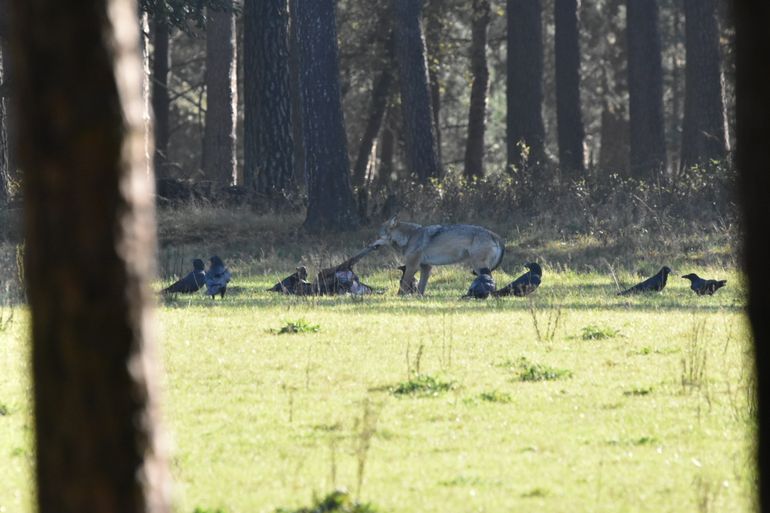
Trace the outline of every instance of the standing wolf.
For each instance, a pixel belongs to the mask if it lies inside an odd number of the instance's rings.
[[[383,224],[380,230],[378,240],[373,243],[371,247],[378,247],[389,243],[402,250],[404,255],[406,268],[400,282],[400,294],[410,293],[415,274],[419,269],[420,277],[417,289],[419,294],[423,295],[433,266],[463,263],[469,264],[473,270],[479,273],[484,269],[494,270],[501,264],[505,252],[503,240],[496,234],[485,228],[473,225],[438,225],[422,226],[414,223],[400,222],[395,216]]]

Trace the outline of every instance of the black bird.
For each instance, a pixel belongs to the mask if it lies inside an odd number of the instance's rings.
[[[225,266],[222,260],[217,256],[212,256],[210,260],[209,270],[207,272],[205,281],[207,286],[206,295],[210,295],[213,299],[216,294],[220,294],[220,298],[224,298],[226,291],[227,285],[231,277],[229,270]]]
[[[481,268],[478,272],[474,272],[477,276],[472,283],[467,293],[462,298],[466,298],[485,299],[495,292],[496,288],[495,282],[491,275],[491,271],[487,268]]]
[[[528,271],[509,284],[493,293],[493,296],[498,297],[513,295],[517,297],[524,297],[536,290],[541,283],[542,275],[542,270],[539,264],[533,262],[523,265]]]
[[[306,288],[306,284],[311,285],[306,280],[308,274],[307,270],[304,266],[296,267],[296,272],[285,278],[266,291],[281,292],[288,294],[304,295]]]
[[[660,292],[665,288],[667,281],[667,277],[671,270],[668,266],[663,266],[657,274],[641,282],[626,290],[619,292],[618,295],[627,295],[639,293],[656,292]]]
[[[726,280],[719,280],[705,279],[701,278],[694,273],[682,276],[685,279],[689,279],[691,283],[690,288],[698,295],[712,295],[720,288],[726,286]]]
[[[193,265],[193,270],[184,277],[174,283],[160,292],[165,294],[172,293],[192,293],[197,291],[204,285],[206,274],[204,270],[204,262],[200,259],[195,259],[192,261]]]

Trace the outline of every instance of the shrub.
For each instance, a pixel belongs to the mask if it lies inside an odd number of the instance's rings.
[[[297,509],[288,509],[280,508],[276,510],[276,513],[377,513],[378,509],[367,503],[364,504],[354,501],[348,492],[343,490],[338,490],[329,494],[322,499],[314,499],[314,504],[310,506]]]
[[[572,371],[565,369],[560,369],[541,364],[531,362],[524,357],[521,357],[518,362],[518,369],[516,379],[520,381],[530,382],[539,381],[548,381],[564,379],[572,377]]]
[[[312,333],[320,332],[320,325],[316,324],[312,324],[303,319],[298,319],[294,321],[287,321],[285,325],[278,329],[272,329],[271,332],[278,335],[283,334]]]
[[[408,395],[431,396],[436,396],[442,393],[446,392],[455,388],[454,382],[446,382],[438,380],[431,376],[418,374],[408,380],[397,385],[390,390],[393,395]]]

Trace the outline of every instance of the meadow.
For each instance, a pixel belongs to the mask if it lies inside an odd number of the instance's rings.
[[[235,276],[224,302],[196,295],[160,299],[157,313],[164,378],[163,404],[178,513],[257,513],[308,506],[314,498],[342,488],[380,512],[518,511],[677,512],[752,511],[757,487],[753,458],[756,417],[750,342],[744,312],[745,284],[730,251],[715,243],[704,249],[684,240],[666,254],[594,257],[603,243],[589,238],[558,239],[506,236],[512,248],[495,280],[502,285],[525,270],[519,264],[534,258],[544,263],[543,286],[529,298],[459,301],[472,278],[465,268],[436,268],[425,298],[396,296],[398,255],[386,248],[356,268],[364,281],[382,293],[364,297],[289,298],[263,291],[302,262],[315,270],[368,243],[373,231],[344,235],[341,248],[320,250],[293,232],[275,236],[264,250],[243,251],[238,235],[214,245],[192,237],[161,246],[161,287],[193,257],[219,251]],[[33,511],[31,411],[27,312],[22,305],[5,304],[0,355],[0,512]],[[664,263],[674,268],[667,288],[659,295],[618,298],[616,281],[629,286]],[[679,276],[694,271],[704,276],[728,278],[728,286],[712,297],[696,297]]]

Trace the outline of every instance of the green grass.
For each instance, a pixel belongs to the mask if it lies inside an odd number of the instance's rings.
[[[566,265],[546,267],[543,284],[530,300],[513,298],[468,302],[458,301],[473,277],[460,268],[436,268],[425,298],[395,296],[399,272],[389,265],[390,253],[359,269],[366,282],[385,293],[368,297],[299,298],[267,293],[263,290],[293,270],[294,260],[280,268],[223,254],[235,276],[224,301],[179,295],[158,308],[161,350],[166,373],[163,398],[166,426],[173,440],[172,459],[177,512],[212,511],[243,513],[310,511],[334,489],[361,490],[347,500],[373,504],[378,512],[519,511],[559,512],[678,511],[751,511],[756,488],[752,458],[755,417],[747,326],[743,310],[745,289],[739,273],[716,267],[702,273],[728,279],[728,286],[712,297],[696,297],[685,281],[673,277],[663,294],[618,298],[614,281],[604,270],[576,273]],[[0,337],[0,402],[7,410],[0,420],[0,511],[32,512],[32,444],[27,312],[20,307]],[[288,319],[322,327],[293,337],[273,335]],[[394,387],[409,386],[428,385],[430,400],[418,393],[395,395]],[[520,381],[520,372],[544,375],[568,370],[555,380]],[[512,263],[494,276],[502,284],[521,271]],[[623,335],[584,338],[586,327]],[[620,271],[618,279],[630,285],[638,276]]]

